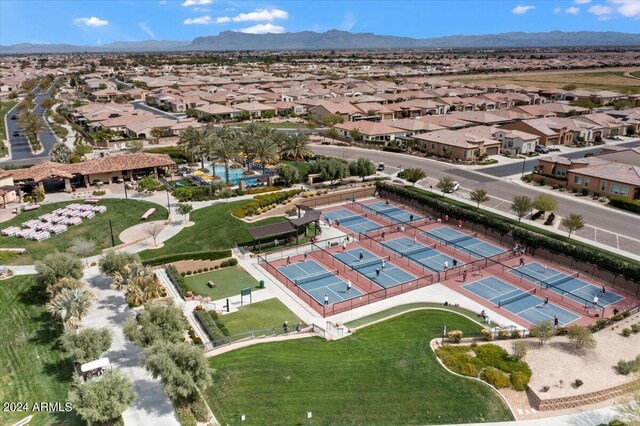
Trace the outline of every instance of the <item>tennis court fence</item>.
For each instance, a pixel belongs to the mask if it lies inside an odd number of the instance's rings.
[[[218,347],[225,346],[235,343],[251,340],[278,336],[281,335],[289,335],[313,332],[315,332],[314,325],[309,325],[304,323],[300,323],[300,330],[296,331],[297,324],[291,324],[287,332],[285,332],[283,327],[276,327],[253,330],[225,337],[218,340],[213,340],[205,344],[204,345],[204,351],[206,352]]]

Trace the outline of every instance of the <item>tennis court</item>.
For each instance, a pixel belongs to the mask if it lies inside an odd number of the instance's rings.
[[[568,311],[550,302],[544,307],[543,299],[530,292],[526,292],[494,277],[489,277],[464,285],[465,289],[495,305],[497,305],[530,323],[535,324],[545,320],[553,321],[555,315],[557,317],[560,325],[566,325],[580,318],[579,316]]]
[[[386,203],[381,201],[367,204],[357,203],[362,207],[378,214],[386,218],[387,219],[397,223],[405,223],[418,220],[422,218],[421,216],[403,209]]]
[[[333,211],[324,213],[325,222],[328,219],[334,222],[338,221],[340,226],[342,226],[350,230],[355,233],[364,233],[371,230],[382,228],[383,226],[347,209],[340,209]]]
[[[301,262],[278,268],[278,270],[290,280],[321,304],[324,304],[324,298],[326,294],[329,299],[329,304],[333,304],[363,295],[360,291],[352,287],[349,293],[347,293],[347,283],[337,276],[335,271],[329,271],[323,266],[312,260],[307,261]]]
[[[381,241],[380,244],[423,266],[435,272],[443,271],[444,267],[444,261],[448,262],[449,268],[453,268],[453,258],[440,252],[433,247],[427,246],[408,237],[401,237],[393,240]],[[464,262],[457,260],[457,266],[462,266]]]
[[[479,258],[487,258],[505,252],[506,250],[502,248],[480,240],[471,235],[462,232],[449,227],[444,226],[439,228],[431,229],[428,231],[423,231],[423,234],[431,238],[442,242],[446,244],[454,245],[461,250],[470,255]]]
[[[593,296],[598,296],[598,305],[603,308],[618,302],[625,298],[615,292],[607,291],[603,294],[601,288],[578,278],[575,274],[569,275],[536,262],[532,262],[522,267],[510,270],[511,273],[535,284],[539,284],[550,290],[579,303],[584,306],[590,304],[593,300]]]
[[[392,264],[388,258],[381,258],[363,249],[355,249],[344,252],[340,252],[332,255],[361,274],[366,276],[379,285],[386,288],[391,287],[411,281],[417,278]],[[376,278],[376,269],[380,269],[380,274]],[[362,253],[362,261],[359,260]]]

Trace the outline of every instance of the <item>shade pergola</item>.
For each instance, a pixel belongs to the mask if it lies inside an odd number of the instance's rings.
[[[286,237],[297,232],[298,228],[288,221],[251,228],[248,231],[253,240],[254,249],[258,244],[258,248],[260,248],[260,241],[265,239],[277,237]]]

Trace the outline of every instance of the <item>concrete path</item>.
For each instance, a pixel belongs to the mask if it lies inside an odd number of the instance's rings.
[[[506,422],[495,422],[468,424],[465,426],[593,426],[601,424],[607,424],[610,420],[619,419],[620,417],[613,407],[605,407],[586,411],[582,410],[574,413],[553,417],[539,418],[528,420],[521,420]]]
[[[110,361],[113,366],[118,368],[133,380],[135,392],[138,396],[133,405],[123,413],[124,425],[138,426],[142,425],[165,426],[180,426],[171,402],[158,379],[154,379],[141,364],[143,354],[142,350],[126,339],[122,331],[122,322],[135,313],[129,309],[122,293],[110,288],[111,278],[99,274],[97,267],[87,269],[84,276],[88,286],[96,295],[97,301],[82,323],[82,327],[108,327],[112,333],[113,341],[111,347],[105,355]]]

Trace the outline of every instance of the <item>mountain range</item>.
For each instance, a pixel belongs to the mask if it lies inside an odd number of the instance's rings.
[[[323,33],[308,31],[274,34],[248,34],[239,32],[225,31],[213,36],[198,37],[191,41],[169,41],[157,40],[116,42],[98,46],[83,46],[64,44],[36,44],[24,43],[12,45],[0,45],[0,54],[66,53],[77,52],[131,52],[154,51],[226,51],[249,50],[334,50],[357,49],[426,49],[449,48],[457,49],[470,48],[524,48],[547,47],[599,47],[640,46],[640,34],[613,32],[595,32],[591,31],[571,32],[556,31],[535,33],[515,32],[481,35],[455,35],[443,37],[422,39],[366,33],[354,33],[336,30],[331,30]]]

